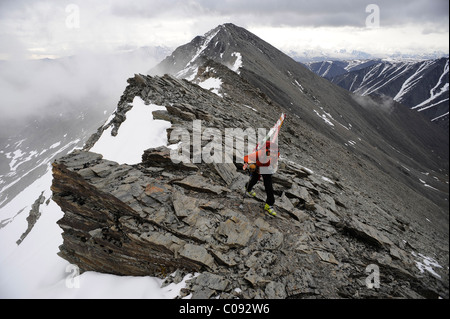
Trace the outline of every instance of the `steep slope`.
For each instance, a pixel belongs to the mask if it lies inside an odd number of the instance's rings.
[[[433,122],[438,122],[443,126],[448,128],[449,94],[448,72],[449,72],[449,58],[441,58],[441,59],[421,61],[397,61],[383,60],[365,68],[344,73],[340,75],[331,75],[325,74],[332,82],[352,92],[362,95],[378,94],[392,97],[394,100],[422,113]]]
[[[419,132],[412,130],[408,124],[424,120],[416,113],[392,102],[354,96],[322,79],[242,29],[231,25],[224,25],[178,49],[157,68],[169,69],[178,77],[134,75],[123,95],[113,116],[92,137],[82,152],[76,152],[54,162],[53,197],[66,214],[58,223],[64,231],[59,255],[83,269],[123,275],[155,275],[164,277],[166,273],[181,269],[185,272],[202,272],[199,277],[189,282],[182,295],[192,294],[195,298],[240,298],[365,297],[401,297],[412,298],[448,296],[446,268],[448,247],[447,181],[445,175],[445,161],[428,152],[430,140],[424,137],[418,142]],[[241,171],[243,150],[235,143],[225,155],[227,129],[269,128],[283,110],[289,112],[280,143],[282,157],[280,169],[274,177],[279,219],[264,215],[260,208],[265,198],[260,184],[257,199],[243,199],[241,190],[248,177]],[[136,108],[136,99],[143,101],[154,120],[170,121],[172,125],[167,131],[168,146],[144,150],[141,162],[130,163],[90,152],[106,137],[119,141],[122,130],[129,119],[128,112]],[[384,287],[376,293],[353,281],[353,277],[365,280],[361,274],[369,264],[382,268]],[[420,280],[423,262],[417,256],[426,256],[438,265],[433,270],[439,273]],[[295,97],[303,102],[302,106],[282,103]],[[232,158],[234,163],[215,162],[216,154],[219,159]],[[180,153],[188,156],[181,162],[173,161]],[[258,140],[254,137],[244,135],[237,140]],[[155,104],[165,108],[151,112]],[[251,55],[261,60],[247,59]],[[437,171],[426,171],[434,166]]]
[[[85,116],[86,109],[79,112],[75,112],[61,116],[50,115],[35,119],[31,119],[24,125],[16,128],[16,133],[0,139],[0,208],[3,207],[37,179],[44,175],[49,168],[50,163],[58,156],[65,155],[77,147],[82,147],[84,143],[91,134],[92,129],[98,126],[101,122],[102,112],[91,110],[89,116]],[[0,216],[0,221],[6,217]]]
[[[112,119],[95,134],[87,147],[53,162],[53,198],[66,214],[58,223],[63,230],[63,243],[60,247],[60,256],[86,270],[122,275],[167,277],[166,282],[172,282],[169,273],[176,272],[180,278],[193,271],[201,274],[188,282],[181,295],[196,298],[356,298],[379,297],[428,298],[440,296],[447,298],[446,269],[435,266],[437,274],[421,273],[424,255],[438,265],[447,264],[441,253],[449,249],[445,242],[445,229],[440,229],[435,215],[431,214],[432,226],[421,217],[407,212],[411,209],[430,212],[438,208],[433,203],[417,196],[408,188],[372,167],[359,171],[354,156],[343,147],[334,146],[334,154],[325,161],[334,161],[337,156],[350,167],[344,177],[342,170],[329,175],[315,161],[325,153],[321,146],[329,142],[325,136],[302,130],[306,123],[294,116],[288,119],[283,130],[281,150],[284,155],[274,179],[279,216],[275,218],[263,213],[261,206],[265,199],[262,185],[258,185],[256,199],[243,197],[242,188],[248,179],[237,160],[242,152],[237,143],[233,144],[231,152],[223,154],[228,129],[270,127],[279,114],[279,109],[264,95],[231,70],[209,59],[200,69],[196,79],[200,82],[206,78],[220,77],[223,83],[219,92],[208,91],[196,84],[169,76],[157,77],[138,75],[131,79]],[[115,162],[89,151],[105,136],[111,136],[114,126],[116,140],[135,109],[137,100],[143,101],[154,120],[171,121],[172,127],[167,130],[168,145],[145,150],[139,163],[133,165]],[[376,265],[380,268],[382,283],[379,290],[371,290],[365,284],[367,265]],[[202,138],[199,145],[188,141],[189,160],[177,164],[172,156],[183,150],[184,134],[192,141],[199,132]],[[211,153],[227,156],[236,154],[236,163],[208,162]],[[202,161],[194,162],[196,146],[200,146]],[[166,106],[166,110],[151,111],[154,104]],[[201,129],[196,133],[193,120],[201,120]],[[307,153],[301,164],[295,162],[301,152]],[[352,180],[360,181],[356,189]],[[379,174],[376,182],[372,173]],[[396,198],[390,195],[395,190]]]
[[[403,181],[410,187],[436,201],[448,208],[446,185],[439,186],[443,193],[425,189],[418,181],[420,176],[405,175],[401,165],[420,172],[434,171],[442,175],[438,178],[445,181],[448,170],[448,135],[424,119],[420,114],[392,101],[385,100],[381,103],[370,98],[360,98],[318,76],[271,45],[244,29],[232,24],[224,24],[180,47],[151,71],[151,74],[162,74],[166,72],[181,78],[194,79],[205,58],[212,59],[236,71],[246,81],[269,97],[274,104],[289,113],[300,117],[312,132],[326,136],[329,140],[327,145],[339,144],[350,148],[352,152],[378,166],[382,171]]]

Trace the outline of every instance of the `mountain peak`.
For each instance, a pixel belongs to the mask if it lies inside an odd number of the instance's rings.
[[[441,158],[449,158],[445,147],[432,149],[427,139],[439,139],[439,143],[448,143],[448,138],[436,128],[425,122],[423,118],[402,105],[395,104],[396,117],[389,116],[382,121],[382,125],[387,125],[382,132],[379,124],[372,120],[380,116],[385,117],[390,114],[378,114],[385,109],[382,105],[378,108],[364,108],[359,100],[345,90],[320,77],[276,48],[245,29],[227,22],[209,31],[204,35],[194,38],[191,42],[179,47],[150,73],[163,74],[167,73],[183,79],[194,80],[207,59],[226,66],[254,87],[264,93],[272,101],[274,106],[287,113],[292,113],[300,117],[331,138],[345,145],[346,141],[362,137],[350,136],[353,130],[362,132],[372,144],[385,149],[383,140],[387,138],[394,142],[404,146],[405,153],[413,154],[411,150],[424,147],[426,152],[414,152],[414,154],[430,154],[438,152]],[[449,165],[426,155],[419,160],[424,163],[433,163],[433,169],[438,169]],[[411,126],[415,128],[417,134],[410,140],[400,139],[401,131]],[[410,118],[412,122],[407,124],[401,118]],[[220,74],[215,73],[213,77],[220,78]],[[371,153],[368,148],[362,153]],[[367,113],[361,113],[362,106]]]
[[[218,26],[201,36],[197,36],[190,42],[178,48],[169,56],[153,69],[149,73],[161,75],[166,73],[174,75],[179,78],[183,78],[192,80],[205,57],[216,61],[227,66],[237,73],[241,65],[242,60],[238,50],[242,45],[242,41],[239,40],[246,30],[230,23],[226,23]],[[248,38],[248,34],[244,36]]]

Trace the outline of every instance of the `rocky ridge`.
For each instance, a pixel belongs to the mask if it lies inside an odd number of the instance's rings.
[[[178,126],[192,132],[192,120],[201,119],[204,127],[225,128],[270,127],[281,111],[266,95],[233,73],[222,71],[223,98],[192,83],[169,76],[155,77],[138,75],[128,80],[129,84],[120,101],[113,120],[98,130],[81,151],[76,151],[55,161],[53,165],[53,199],[66,214],[58,223],[63,230],[63,244],[60,248],[60,256],[77,265],[84,271],[90,270],[121,275],[166,277],[166,283],[179,280],[185,273],[200,272],[182,292],[182,297],[191,294],[195,298],[357,298],[375,297],[424,298],[448,297],[448,245],[440,231],[430,235],[427,226],[416,221],[416,215],[406,213],[404,203],[386,194],[395,189],[403,195],[412,191],[393,181],[389,190],[374,189],[389,178],[365,164],[366,170],[359,171],[352,166],[330,171],[317,161],[323,154],[319,145],[327,142],[322,135],[304,129],[306,124],[291,116],[284,127],[280,148],[284,156],[274,180],[279,217],[268,216],[261,209],[265,197],[262,184],[257,185],[257,199],[243,197],[243,187],[248,178],[241,169],[240,164],[173,163],[167,147],[145,150],[141,163],[136,165],[118,164],[88,151],[104,130],[113,124],[113,134],[118,134],[135,95],[147,102],[166,106],[167,111],[154,111],[154,117],[172,122],[168,135]],[[412,252],[430,254],[446,267],[436,270],[441,278],[420,272],[416,265],[417,261]],[[366,283],[368,265],[377,265],[380,270],[380,288],[369,289]],[[435,209],[430,201],[401,195],[419,210]],[[348,163],[355,163],[349,152],[338,152],[335,156]],[[364,175],[366,179],[358,187],[349,181]],[[205,76],[204,71],[209,70],[206,66],[198,70],[197,77]],[[378,175],[379,182],[370,181],[371,174]],[[234,81],[232,86],[226,86],[227,79]]]
[[[270,108],[280,112],[285,112],[298,122],[291,127],[293,135],[292,141],[302,138],[295,152],[290,152],[291,159],[316,167],[322,163],[321,171],[328,170],[330,175],[336,172],[342,177],[349,176],[348,182],[355,182],[354,187],[359,188],[359,181],[368,179],[368,170],[374,173],[370,178],[372,184],[380,178],[380,184],[368,194],[373,194],[395,179],[412,188],[421,197],[426,197],[444,210],[432,208],[425,211],[433,214],[440,211],[448,219],[448,134],[415,111],[390,99],[352,94],[315,74],[279,50],[246,29],[227,23],[216,28],[180,47],[149,72],[158,75],[170,74],[178,78],[184,78],[201,85],[205,75],[218,78],[214,73],[217,69],[223,90],[232,98],[254,108],[260,113],[270,112],[264,103],[248,103],[247,87],[255,88],[271,100]],[[204,67],[206,58],[226,67]],[[381,183],[380,174],[391,176]],[[260,123],[253,127],[268,127],[259,119]],[[288,155],[290,148],[286,148],[284,155]],[[350,169],[349,163],[358,164]],[[425,187],[421,180],[432,187]],[[239,90],[232,89],[239,84]],[[363,170],[359,176],[354,173]],[[273,119],[280,115],[272,114]],[[286,141],[291,137],[285,134]],[[224,72],[231,69],[236,72]],[[410,210],[415,211],[414,204]],[[405,202],[405,208],[410,204]]]

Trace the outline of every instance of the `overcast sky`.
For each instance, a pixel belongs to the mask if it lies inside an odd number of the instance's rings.
[[[449,6],[447,0],[280,0],[273,1],[265,0],[137,0],[130,1],[108,0],[51,1],[45,0],[0,0],[0,59],[14,59],[68,56],[83,51],[107,52],[145,46],[159,45],[174,48],[188,42],[197,35],[201,35],[220,24],[231,22],[247,29],[285,52],[293,51],[300,52],[307,50],[338,51],[343,49],[363,51],[374,54],[389,54],[394,52],[411,53],[423,53],[437,51],[449,52]]]
[[[221,24],[230,22],[247,29],[286,53],[300,57],[309,52],[311,57],[322,53],[333,58],[347,58],[335,53],[344,50],[350,52],[354,50],[369,53],[376,57],[384,57],[398,52],[404,54],[428,54],[436,51],[449,54],[449,12],[448,0],[221,0],[66,0],[0,0],[0,134],[6,126],[21,127],[15,124],[17,120],[47,116],[59,116],[74,111],[80,106],[95,108],[109,116],[114,109],[127,84],[126,80],[135,73],[145,73],[164,57],[150,56],[148,50],[116,55],[102,53],[123,52],[146,46],[162,46],[168,48],[165,54],[179,46],[189,42],[197,35],[202,35]],[[35,59],[67,57],[76,56],[71,58],[59,59],[52,63]],[[22,61],[32,58],[36,61]]]

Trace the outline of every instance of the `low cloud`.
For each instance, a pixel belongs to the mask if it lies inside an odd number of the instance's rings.
[[[385,95],[367,96],[363,96],[356,94],[352,94],[353,99],[360,105],[364,108],[370,110],[378,110],[389,114],[393,112],[395,105],[395,101],[390,97]]]
[[[230,0],[217,1],[203,0],[138,0],[126,3],[120,0],[80,0],[73,3],[63,3],[45,0],[0,1],[0,37],[2,43],[11,43],[11,47],[4,44],[0,46],[0,60],[6,53],[9,57],[15,52],[19,52],[22,46],[28,50],[40,50],[41,56],[64,56],[77,54],[80,49],[87,48],[91,50],[110,51],[126,42],[136,45],[165,45],[175,47],[179,46],[225,22],[231,22],[250,30],[275,28],[281,37],[286,29],[305,30],[306,37],[311,29],[327,29],[329,34],[334,34],[334,29],[351,28],[352,32],[361,35],[350,44],[354,49],[369,36],[362,33],[371,29],[365,27],[370,12],[365,11],[370,3],[357,0],[336,1],[332,0],[311,1],[307,0],[250,0],[246,1]],[[404,31],[401,40],[410,42],[417,52],[428,50],[431,42],[441,48],[448,32],[448,1],[442,0],[378,0],[373,4],[378,8],[380,31],[383,35],[394,29]],[[390,43],[383,45],[384,41],[372,41],[370,45],[357,50],[370,52],[375,47],[391,47]],[[69,29],[66,22],[70,15],[78,13],[79,28]],[[293,40],[290,44],[297,46],[296,51],[300,51],[310,44],[306,42],[300,42]],[[420,34],[427,35],[419,39],[411,31],[412,27],[422,29]],[[6,34],[16,37],[16,41],[2,40]],[[77,10],[66,10],[69,5],[74,6]],[[328,45],[324,37],[321,47]],[[432,40],[427,41],[428,35],[434,36]],[[437,32],[440,40],[435,40]],[[265,34],[257,34],[264,38]],[[29,56],[30,51],[24,51]]]
[[[251,30],[263,30],[255,33],[281,49],[304,50],[316,39],[309,40],[308,36],[318,34],[316,45],[320,49],[331,43],[334,49],[351,48],[356,44],[367,47],[356,47],[360,51],[371,50],[376,46],[380,50],[393,47],[392,43],[383,38],[386,32],[371,32],[372,36],[353,30],[363,26],[368,14],[365,9],[368,3],[358,0],[336,1],[283,0],[279,1],[259,0],[240,1],[236,0],[213,1],[207,0],[138,0],[127,3],[117,0],[111,0],[106,3],[102,0],[80,0],[73,3],[79,7],[80,28],[73,29],[67,28],[66,21],[68,13],[64,8],[72,2],[62,3],[46,0],[0,1],[0,59],[6,58],[11,61],[0,61],[0,109],[3,122],[25,116],[63,112],[92,99],[105,104],[116,104],[126,85],[126,79],[138,72],[144,73],[163,58],[154,59],[150,56],[121,56],[79,53],[86,48],[98,52],[109,52],[128,45],[137,46],[156,44],[176,47],[190,41],[196,35],[202,34],[224,22],[232,22]],[[408,24],[420,25],[427,39],[432,39],[432,43],[443,43],[439,40],[448,34],[448,1],[411,0],[380,0],[375,3],[380,8],[380,27],[391,32],[389,26]],[[422,41],[415,34],[403,32],[395,33],[395,40],[410,39],[414,50],[421,52],[433,46]],[[55,60],[25,61],[32,53],[35,57],[76,55],[74,57]],[[342,41],[334,43],[315,31],[325,30],[328,37],[340,38],[336,26],[340,26]],[[287,34],[286,42],[297,46],[292,48],[277,40]],[[305,32],[299,35],[300,27],[306,27]],[[273,37],[267,36],[267,30],[273,33]],[[345,26],[353,26],[348,33]]]
[[[127,53],[106,55],[90,54],[86,53],[75,56],[53,60],[0,61],[0,112],[2,116],[2,121],[12,121],[23,118],[50,116],[58,116],[67,112],[78,112],[93,107],[102,110],[113,110],[117,104],[127,84],[126,80],[136,73],[144,73],[158,62],[164,58],[166,50],[154,48],[142,48],[142,49]]]

